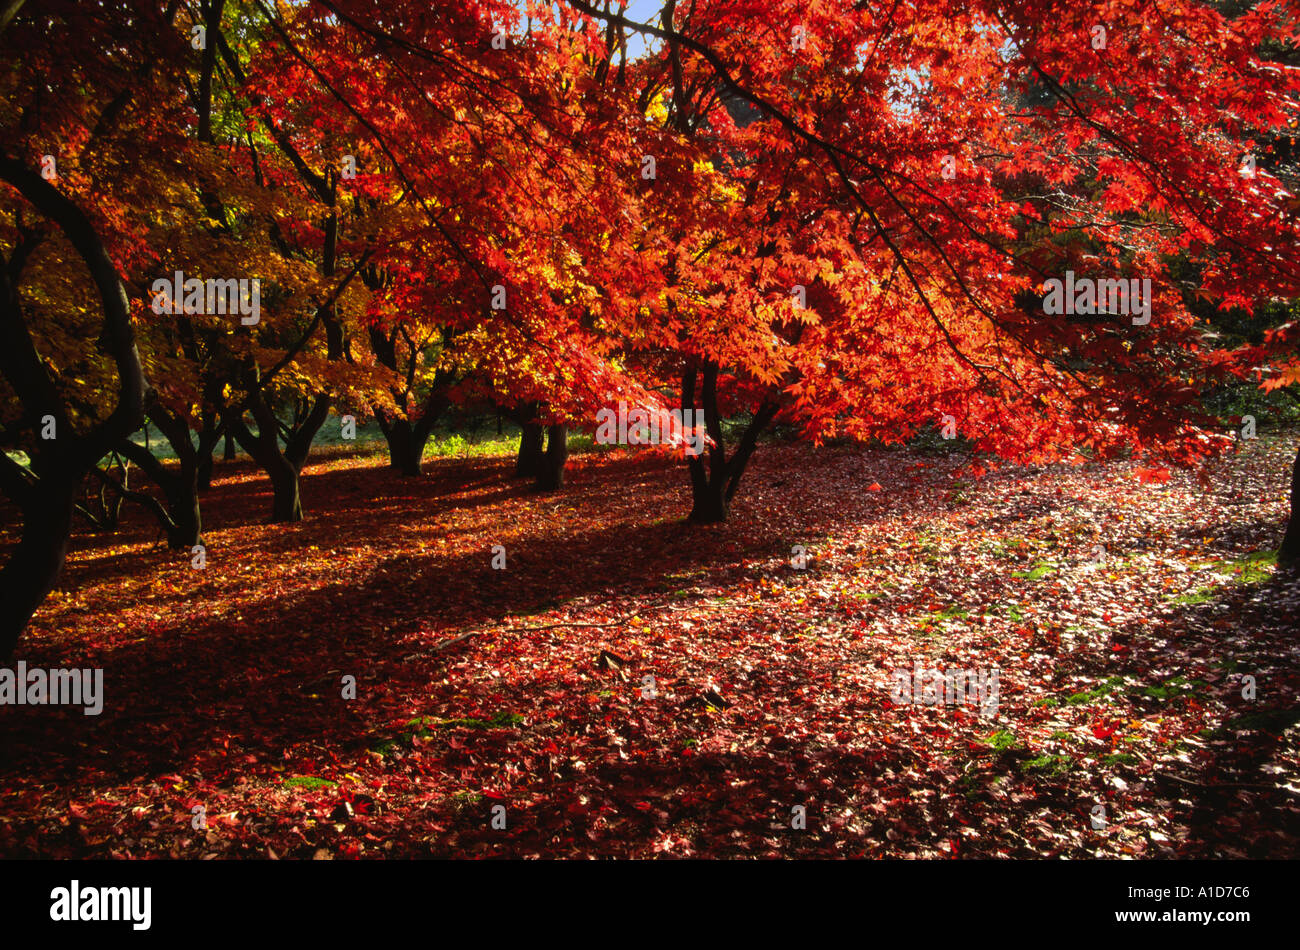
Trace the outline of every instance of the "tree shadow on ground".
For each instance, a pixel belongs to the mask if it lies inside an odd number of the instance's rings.
[[[534,495],[500,459],[469,464],[470,492],[451,493],[448,473],[408,480],[376,468],[341,468],[309,474],[313,490],[332,499],[299,524],[265,526],[254,515],[264,497],[233,478],[219,479],[204,499],[219,526],[209,529],[207,568],[192,570],[189,552],[144,549],[151,525],[137,511],[114,541],[135,547],[109,554],[102,537],[77,538],[78,552],[60,586],[85,593],[77,607],[43,609],[19,652],[31,667],[104,667],[107,699],[103,715],[86,718],[79,709],[28,707],[0,709],[0,744],[7,769],[39,782],[72,783],[85,765],[87,748],[106,752],[94,761],[99,780],[126,781],[160,768],[181,773],[199,769],[227,744],[263,760],[295,744],[320,740],[340,751],[357,752],[394,713],[382,697],[420,688],[441,675],[452,653],[405,660],[467,630],[493,628],[569,604],[598,607],[607,600],[651,602],[703,582],[715,590],[739,583],[748,571],[739,555],[758,560],[787,557],[792,526],[772,523],[739,504],[732,525],[699,528],[656,512],[682,509],[681,483],[661,458],[610,459],[591,475],[579,467],[570,485],[558,494]],[[149,591],[148,610],[163,618],[123,630],[75,629],[81,617],[139,617],[123,588]],[[492,527],[508,530],[506,571],[492,569]],[[351,705],[338,702],[338,682],[344,674],[357,676],[359,700]],[[451,515],[466,522],[448,530],[430,526]],[[149,582],[136,577],[143,563],[156,574]]]

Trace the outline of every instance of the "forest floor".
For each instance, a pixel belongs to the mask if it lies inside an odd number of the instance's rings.
[[[554,495],[532,495],[505,458],[436,459],[423,480],[400,479],[366,458],[314,463],[303,478],[304,523],[270,527],[268,483],[246,461],[221,466],[205,502],[206,567],[162,546],[137,510],[116,535],[78,535],[65,576],[18,648],[29,668],[104,668],[105,707],[98,717],[74,707],[0,706],[0,857],[348,858],[393,856],[1300,857],[1300,584],[1271,564],[1286,510],[1294,434],[1250,441],[1203,485],[1178,472],[1164,482],[1130,464],[1000,470],[974,480],[957,454],[763,444],[742,483],[729,525],[688,527],[683,465],[651,454],[602,453],[572,457],[567,488]],[[895,694],[895,672],[918,669],[997,671],[997,705],[904,703]],[[505,547],[505,570],[492,569],[493,545]]]

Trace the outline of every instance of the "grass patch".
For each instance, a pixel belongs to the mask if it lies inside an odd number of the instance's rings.
[[[1037,581],[1041,580],[1058,569],[1055,564],[1045,561],[1036,561],[1029,571],[1019,572],[1013,572],[1014,577],[1031,581]]]
[[[919,632],[925,635],[933,635],[939,632],[937,628],[940,623],[944,621],[968,618],[969,612],[957,606],[953,606],[916,621]]]
[[[314,776],[294,776],[284,781],[283,786],[288,787],[301,788],[312,791],[333,787],[338,783],[333,781]]]
[[[1063,754],[1045,754],[1021,763],[1020,768],[1021,772],[1039,772],[1050,775],[1057,776],[1065,774],[1073,767],[1074,761],[1070,756]]]
[[[1004,752],[1022,748],[1022,743],[1014,734],[1006,730],[999,730],[980,740],[985,745],[999,752]]]
[[[932,615],[931,620],[937,620],[964,619],[969,616],[969,612],[962,608],[954,606]]]
[[[457,814],[462,814],[478,806],[485,800],[485,796],[481,793],[469,790],[460,790],[449,796],[449,801],[452,808]]]
[[[1205,587],[1184,595],[1173,596],[1166,599],[1168,603],[1179,605],[1194,605],[1203,604],[1212,601],[1217,594],[1218,587]]]
[[[1012,623],[1018,624],[1024,621],[1025,614],[1020,605],[1014,604],[993,604],[985,607],[985,613],[992,616],[998,616],[1005,612],[1006,618]]]
[[[1207,684],[1202,680],[1188,680],[1182,676],[1174,676],[1159,685],[1147,687],[1139,691],[1140,695],[1159,700],[1166,700],[1192,693],[1198,688],[1204,688]]]
[[[1217,572],[1232,575],[1233,582],[1244,584],[1258,583],[1267,580],[1271,575],[1269,568],[1276,566],[1277,552],[1270,550],[1256,552],[1243,558],[1215,563],[1214,568]]]
[[[1125,685],[1124,677],[1110,677],[1091,689],[1069,695],[1063,701],[1065,705],[1086,705],[1121,691]]]
[[[866,592],[854,592],[851,596],[863,601],[870,601],[878,598],[884,596],[885,591],[881,590]]]
[[[449,728],[456,727],[482,729],[497,728],[509,728],[518,725],[524,721],[525,717],[519,714],[500,711],[487,720],[472,718],[462,718],[437,721],[437,725],[443,728]]]

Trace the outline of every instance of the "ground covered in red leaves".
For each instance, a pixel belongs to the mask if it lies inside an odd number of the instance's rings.
[[[64,579],[18,649],[30,667],[103,667],[106,699],[102,716],[67,707],[0,707],[0,855],[52,857],[710,856],[1300,856],[1300,638],[1300,585],[1271,565],[1285,511],[1291,439],[1251,441],[1204,486],[1179,473],[1162,482],[1128,464],[1003,471],[973,480],[959,454],[762,445],[725,527],[687,527],[682,464],[651,455],[591,454],[571,458],[569,487],[554,495],[532,495],[506,459],[438,460],[418,482],[393,476],[369,458],[316,463],[304,477],[305,523],[270,527],[268,483],[246,464],[225,465],[205,502],[207,567],[155,544],[154,531],[135,513],[118,535],[79,537]],[[897,702],[893,675],[918,668],[999,671],[997,708]],[[493,570],[493,545],[505,547],[506,569]]]

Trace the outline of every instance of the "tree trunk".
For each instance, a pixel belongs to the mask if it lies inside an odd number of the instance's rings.
[[[693,505],[688,519],[693,523],[706,524],[726,522],[728,517],[728,502],[724,488],[724,482],[720,479],[710,480],[706,478],[697,480],[692,478]],[[701,462],[700,469],[704,467]]]
[[[199,459],[197,467],[196,492],[206,492],[210,489],[214,466],[213,453],[209,453]]]
[[[227,431],[231,432],[242,447],[267,474],[271,482],[273,495],[271,523],[285,523],[301,521],[303,516],[300,494],[300,473],[306,462],[312,442],[329,414],[330,400],[328,396],[318,396],[310,409],[291,433],[282,451],[278,439],[278,421],[260,392],[254,392],[250,408],[259,429],[255,438],[241,416],[232,414],[226,418]]]
[[[418,477],[422,475],[422,464],[424,451],[434,426],[450,404],[450,400],[446,394],[446,382],[435,380],[434,386],[427,398],[418,419],[413,421],[406,416],[395,416],[390,418],[386,412],[376,410],[376,418],[388,443],[391,469],[407,477]]]
[[[407,422],[403,421],[400,427],[405,433],[400,446],[400,450],[395,454],[391,454],[391,467],[397,470],[403,477],[418,477],[422,475],[422,462],[426,439],[421,437]]]
[[[237,460],[237,454],[235,440],[231,434],[227,432],[224,437],[225,441],[224,448],[223,461],[229,462]]]
[[[166,409],[155,399],[150,399],[149,418],[167,439],[178,459],[179,471],[169,470],[151,458],[154,464],[146,467],[146,473],[152,477],[163,491],[171,524],[166,526],[169,546],[174,549],[188,549],[202,542],[199,491],[203,484],[203,470],[206,460],[209,478],[215,441],[212,435],[214,420],[206,420],[199,434],[199,447],[194,446],[188,420]]]
[[[397,439],[389,441],[390,455],[390,468],[397,471],[404,477],[418,477],[423,474],[422,469],[423,456],[429,435],[428,430],[420,426],[412,426],[405,420],[399,420],[394,429]]]
[[[390,459],[389,469],[405,476],[416,476],[420,475],[420,458],[412,459],[412,431],[409,421],[403,418],[388,420],[380,418],[381,428],[386,438]]]
[[[762,403],[744,432],[731,459],[726,458],[716,386],[718,365],[710,361],[705,364],[701,396],[706,430],[712,442],[709,446],[707,468],[702,455],[687,456],[692,488],[693,506],[688,520],[694,523],[721,523],[728,519],[730,503],[756,446],[758,437],[776,415],[779,407],[776,403],[766,401]],[[691,363],[683,374],[681,401],[683,412],[694,409],[697,367]]]
[[[101,482],[98,494],[104,513],[105,523],[108,528],[116,530],[120,523],[120,518],[124,495],[120,493],[108,493],[106,485]],[[130,472],[130,462],[123,459],[117,467],[120,472],[120,480],[124,488],[129,488]]]
[[[1300,561],[1300,451],[1298,451],[1293,467],[1290,494],[1290,512],[1284,536],[1279,549],[1277,561],[1279,565],[1293,565]]]
[[[198,492],[206,492],[210,489],[214,466],[214,456],[216,441],[210,434],[216,422],[215,412],[209,411],[204,411],[199,432],[199,447],[197,451],[197,483],[196,488]],[[188,426],[185,433],[185,438],[189,440]]]
[[[552,425],[547,428],[547,441],[545,454],[540,458],[535,487],[540,491],[556,491],[564,486],[564,470],[567,458],[567,425]]]
[[[86,265],[98,291],[103,315],[98,345],[113,361],[118,375],[117,404],[108,415],[80,436],[70,429],[66,405],[40,357],[26,323],[17,288],[24,261],[35,245],[24,238],[7,260],[0,256],[0,373],[23,407],[20,423],[32,430],[42,414],[52,414],[60,423],[58,447],[33,445],[31,470],[36,482],[5,454],[0,466],[0,487],[17,502],[23,513],[23,532],[11,558],[0,573],[0,656],[11,657],[23,628],[55,584],[65,559],[79,487],[84,477],[115,444],[142,426],[148,387],[134,337],[127,293],[114,262],[86,215],[60,191],[18,159],[0,155],[0,176],[61,230]]]
[[[259,434],[255,438],[243,420],[232,417],[227,424],[241,446],[268,476],[272,486],[272,510],[270,519],[271,523],[296,522],[302,520],[298,470],[280,449],[273,429],[259,417]]]
[[[174,446],[180,458],[179,471],[167,468],[149,451],[127,438],[120,445],[118,451],[126,458],[134,462],[161,491],[165,502],[162,506],[156,500],[142,492],[130,491],[127,497],[145,506],[155,515],[166,534],[169,547],[173,549],[187,549],[202,543],[200,505],[198,489],[199,455],[184,445]],[[162,422],[164,435],[168,434],[170,423],[179,421],[167,417],[165,413],[155,410],[154,416]],[[187,436],[188,431],[183,422],[178,422]]]
[[[524,422],[522,426],[521,439],[516,468],[516,476],[539,478],[542,466],[544,427],[534,422]]]
[[[272,512],[271,521],[275,523],[294,523],[303,519],[299,486],[299,472],[290,462],[278,455],[265,467],[270,478],[273,492]]]
[[[201,465],[189,460],[182,459],[180,475],[172,477],[170,489],[166,491],[169,512],[174,526],[168,529],[168,545],[174,549],[188,549],[202,543],[199,494]],[[211,452],[205,456],[211,467]]]
[[[413,477],[421,475],[423,453],[435,424],[451,404],[448,392],[455,379],[454,372],[445,368],[437,369],[420,409],[418,416],[407,408],[417,389],[416,376],[420,350],[406,335],[400,334],[408,347],[399,358],[397,344],[399,337],[398,331],[385,332],[376,326],[369,329],[372,351],[380,364],[405,377],[403,386],[391,388],[396,405],[402,407],[395,413],[376,407],[375,416],[389,446],[390,469],[403,475]],[[366,284],[377,288],[381,284],[375,279],[368,279]]]
[[[12,656],[20,635],[39,606],[55,586],[66,558],[77,491],[77,482],[50,476],[33,486],[31,494],[22,505],[23,528],[20,540],[0,574],[0,658],[7,660]]]

